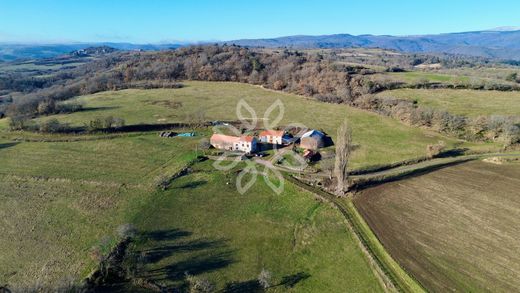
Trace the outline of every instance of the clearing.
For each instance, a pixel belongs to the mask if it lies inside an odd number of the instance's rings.
[[[465,115],[463,116],[474,117],[481,115],[520,115],[520,92],[509,92],[495,91],[473,90],[439,89],[399,89],[397,90],[385,91],[377,95],[381,97],[391,97],[416,101],[420,105],[444,110],[454,114]]]

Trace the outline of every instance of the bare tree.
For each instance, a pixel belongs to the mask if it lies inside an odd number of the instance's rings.
[[[320,166],[323,172],[325,172],[329,178],[330,179],[332,179],[334,170],[335,168],[335,160],[332,159],[334,158],[325,158],[320,161]]]
[[[272,275],[271,277],[271,272],[263,268],[258,277],[258,281],[261,286],[265,289],[266,289],[270,286]]]
[[[192,275],[187,272],[185,272],[185,277],[190,287],[189,292],[194,293],[210,293],[215,291],[215,287],[208,279],[202,278],[198,278]]]
[[[336,192],[338,196],[343,196],[348,187],[348,177],[347,168],[351,153],[352,149],[352,132],[347,120],[345,120],[338,129],[336,141],[336,154],[335,159],[334,174],[337,180]]]

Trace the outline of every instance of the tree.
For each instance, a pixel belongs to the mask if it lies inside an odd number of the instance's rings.
[[[348,172],[347,170],[348,164],[352,150],[352,132],[347,120],[345,120],[338,129],[336,143],[336,154],[335,159],[334,174],[337,181],[336,192],[338,196],[343,196],[345,192],[348,187]]]
[[[117,229],[117,233],[121,239],[126,239],[134,237],[137,233],[137,228],[133,225],[129,223],[128,223],[120,225]]]
[[[332,179],[333,174],[335,167],[335,160],[334,160],[331,158],[325,158],[320,161],[320,166],[323,172],[324,171],[329,177],[329,179]]]
[[[271,280],[272,276],[270,271],[269,271],[264,268],[260,273],[258,277],[258,281],[261,286],[265,289],[266,289],[271,286],[270,285]]]

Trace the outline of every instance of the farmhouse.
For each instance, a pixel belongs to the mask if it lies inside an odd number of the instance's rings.
[[[281,145],[283,142],[284,131],[280,130],[265,130],[261,132],[260,131],[259,137],[260,141],[266,143]]]
[[[325,143],[326,137],[324,133],[320,131],[316,130],[311,130],[303,134],[300,140],[300,147],[306,149],[312,150],[316,150],[325,146]]]
[[[251,136],[231,136],[220,134],[213,134],[210,139],[210,144],[214,147],[218,149],[226,150],[231,151],[239,151],[249,153],[256,151],[257,146],[257,142],[255,137]]]

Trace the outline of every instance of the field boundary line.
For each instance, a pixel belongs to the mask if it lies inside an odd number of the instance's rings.
[[[366,224],[362,219],[349,199],[344,199],[348,202],[344,204],[333,195],[309,185],[292,176],[285,174],[285,178],[299,187],[312,193],[330,203],[344,216],[347,222],[347,226],[357,240],[364,254],[368,259],[369,263],[376,265],[375,270],[375,274],[382,283],[384,290],[392,292],[427,292],[420,283],[404,270],[391,256]]]

